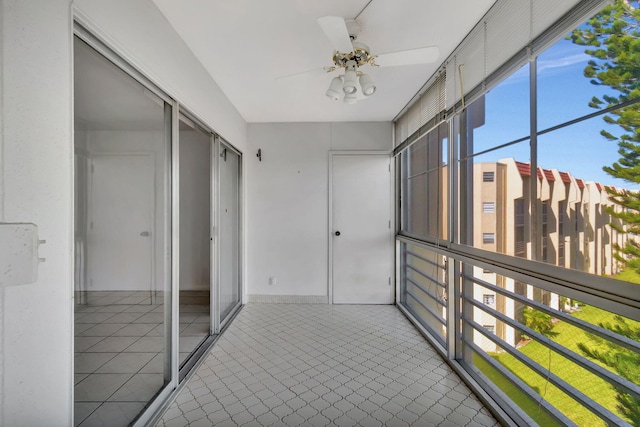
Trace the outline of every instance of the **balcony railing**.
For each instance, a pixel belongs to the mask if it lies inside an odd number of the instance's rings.
[[[639,425],[640,393],[640,310],[637,296],[640,292],[640,286],[597,277],[553,266],[544,266],[553,272],[548,275],[541,273],[540,263],[519,259],[506,266],[503,256],[495,253],[491,258],[475,257],[473,252],[441,247],[399,236],[401,294],[400,306],[467,381],[508,419],[518,425]]]

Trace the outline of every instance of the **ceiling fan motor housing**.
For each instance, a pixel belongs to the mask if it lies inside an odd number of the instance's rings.
[[[340,68],[346,68],[348,61],[354,61],[358,67],[363,65],[369,63],[373,56],[370,53],[369,48],[366,44],[354,41],[352,43],[353,47],[353,51],[348,53],[344,53],[336,51],[334,54],[333,59],[335,65]]]

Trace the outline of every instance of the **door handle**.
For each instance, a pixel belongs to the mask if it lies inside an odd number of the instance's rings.
[[[336,231],[334,234],[336,235],[334,236],[340,236],[341,234],[341,232],[340,231]]]
[[[144,231],[140,233],[140,236],[147,237],[151,234],[148,231]]]

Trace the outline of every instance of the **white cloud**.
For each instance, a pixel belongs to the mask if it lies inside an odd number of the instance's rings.
[[[590,56],[584,53],[580,53],[563,57],[537,61],[537,69],[538,73],[544,72],[546,70],[550,70],[569,66],[580,63],[585,63],[589,60]]]

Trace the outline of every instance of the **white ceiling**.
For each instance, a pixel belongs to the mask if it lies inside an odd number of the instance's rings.
[[[247,122],[362,121],[389,121],[397,115],[491,6],[495,0],[211,0],[153,0]],[[331,100],[324,95],[331,80],[338,73],[312,73],[281,79],[276,78],[331,65],[332,46],[316,22],[316,18],[329,15],[355,19],[356,15],[363,29],[357,40],[369,45],[372,55],[428,46],[439,46],[441,56],[436,63],[395,67],[367,68],[379,88],[375,94],[353,105]]]

